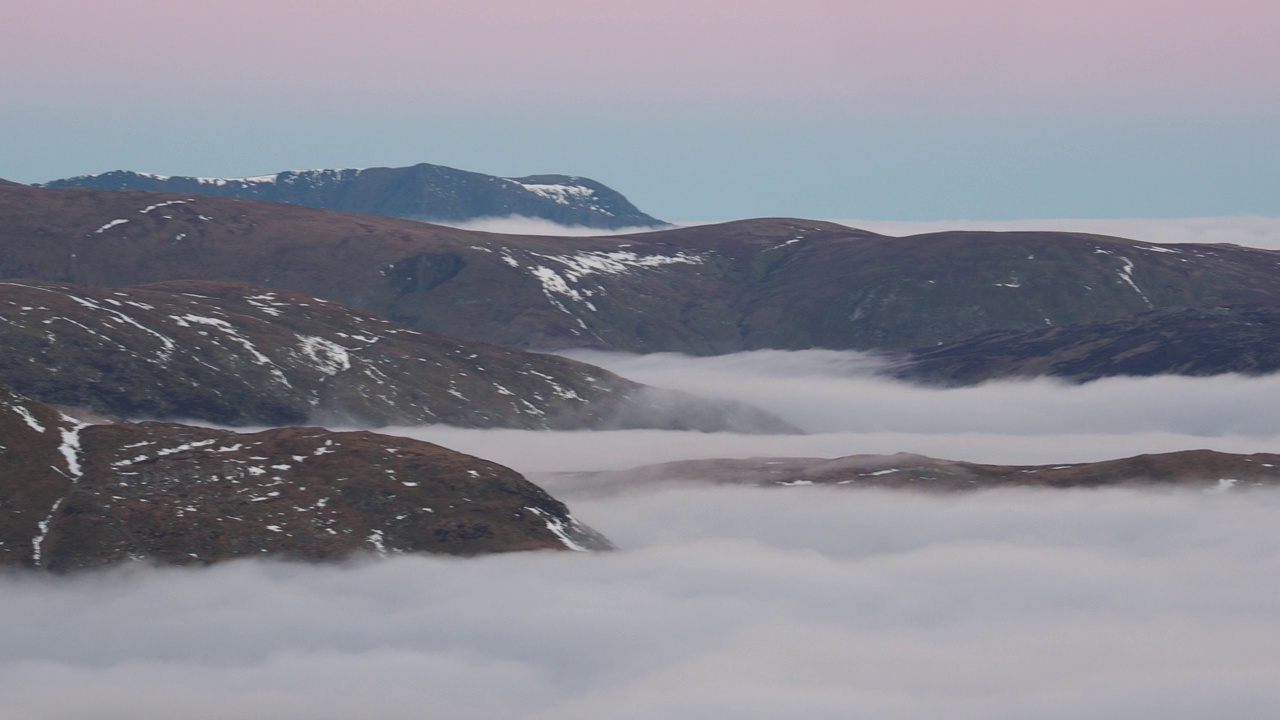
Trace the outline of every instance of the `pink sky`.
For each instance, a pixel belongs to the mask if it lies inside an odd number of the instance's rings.
[[[1280,4],[1270,0],[963,0],[650,0],[624,3],[583,0],[446,0],[375,2],[270,0],[47,0],[10,7],[0,30],[0,56],[10,70],[0,81],[0,89],[14,97],[38,97],[55,102],[83,96],[122,99],[157,93],[186,98],[271,98],[292,101],[428,96],[494,101],[599,102],[786,102],[924,104],[1116,103],[1148,106],[1228,104],[1266,108],[1279,102]]]

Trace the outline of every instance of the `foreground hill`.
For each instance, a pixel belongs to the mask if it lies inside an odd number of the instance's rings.
[[[312,422],[366,425],[441,423],[459,426],[558,429],[637,427],[698,430],[795,431],[779,419],[742,405],[706,401],[633,383],[604,370],[575,361],[423,333],[349,307],[292,293],[267,291],[234,283],[179,281],[140,288],[104,289],[34,281],[0,281],[0,379],[31,398],[128,418],[195,419],[231,425],[279,425]]]
[[[1154,311],[1112,321],[1025,331],[998,331],[923,351],[910,356],[892,372],[900,377],[952,385],[972,384],[998,378],[1052,376],[1082,382],[1110,376],[1148,376],[1166,374],[1205,376],[1229,373],[1258,375],[1280,371],[1280,305],[1241,305],[1225,307],[1186,308]]]
[[[296,204],[325,209],[437,222],[460,222],[479,218],[515,215],[543,219],[560,224],[606,229],[659,226],[666,224],[640,211],[618,192],[589,178],[555,175],[504,178],[424,163],[409,167],[288,171],[264,176],[241,178],[209,178],[169,176],[123,171],[57,180],[39,185],[51,188],[81,187],[114,190],[138,190],[229,197]]]
[[[1042,232],[1012,233],[956,232],[892,238],[828,223],[780,219],[755,220],[612,237],[560,238],[497,235],[271,203],[121,191],[41,189],[0,182],[0,277],[25,277],[96,286],[125,286],[179,279],[231,280],[348,303],[420,329],[517,347],[547,349],[582,347],[709,354],[764,348],[820,348],[901,351],[947,343],[992,330],[1025,330],[1113,320],[1155,310],[1247,303],[1280,304],[1280,253],[1227,245],[1161,245],[1093,235]]]
[[[338,559],[359,552],[426,552],[462,554],[541,549],[604,549],[608,542],[575,521],[561,503],[508,468],[427,443],[365,432],[336,433],[317,428],[288,428],[246,435],[221,430],[160,423],[87,425],[0,386],[0,565],[63,570],[104,565],[135,557],[170,564],[204,563],[263,554],[299,559]]]
[[[768,458],[692,460],[645,466],[629,470],[540,476],[539,480],[563,493],[604,494],[672,483],[700,482],[768,487],[831,486],[854,488],[888,488],[927,491],[958,491],[1005,487],[1082,488],[1123,485],[1190,488],[1211,491],[1280,486],[1280,454],[1239,455],[1205,450],[1142,455],[1109,461],[1055,465],[1012,466],[980,464],[931,458],[914,454],[858,455],[836,458]]]

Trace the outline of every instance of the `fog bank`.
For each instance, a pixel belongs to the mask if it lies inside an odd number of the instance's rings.
[[[620,545],[612,554],[530,553],[467,559],[412,556],[325,566],[243,561],[202,569],[129,567],[68,577],[0,573],[0,691],[6,715],[37,720],[133,720],[137,718],[320,720],[437,718],[546,720],[877,717],[970,720],[1004,718],[1166,720],[1273,717],[1280,713],[1280,534],[1275,533],[1280,491],[994,490],[939,496],[860,489],[698,487],[641,490],[609,497],[563,496],[577,516]],[[592,355],[588,358],[640,381],[758,405],[811,432],[803,436],[649,431],[536,432],[429,427],[393,429],[504,463],[524,472],[611,469],[688,458],[909,452],[1002,464],[1071,462],[1202,447],[1245,453],[1280,448],[1277,377],[1115,379],[1078,387],[1043,380],[936,391],[877,378],[877,359],[849,352],[746,353],[721,357]]]
[[[503,463],[523,472],[623,469],[643,464],[709,457],[797,456],[812,457],[909,452],[950,459],[1001,464],[1045,464],[1102,460],[1138,454],[1203,448],[1240,453],[1274,451],[1280,444],[1280,376],[1113,378],[1077,386],[1053,380],[996,382],[970,388],[936,389],[886,379],[873,374],[883,361],[860,352],[812,351],[760,351],[704,358],[665,354],[639,356],[582,351],[570,354],[638,381],[715,398],[743,402],[768,410],[809,433],[803,436],[639,431],[561,433],[466,430],[436,426],[384,430],[421,438]]]
[[[650,227],[598,228],[574,225],[563,225],[546,219],[514,215],[509,216],[485,217],[465,221],[445,222],[430,220],[424,222],[462,229],[503,234],[572,237],[597,237],[653,231],[657,228]]]
[[[993,491],[948,498],[815,488],[772,490],[724,487],[661,492],[576,504],[578,514],[611,535],[624,549],[607,555],[525,554],[467,560],[411,557],[337,567],[241,562],[203,570],[128,569],[73,578],[0,577],[0,611],[13,620],[0,627],[0,692],[7,715],[38,720],[132,720],[139,717],[308,719],[397,718],[804,718],[1144,718],[1269,717],[1280,711],[1280,625],[1279,536],[1273,531],[1280,495],[1271,491],[1219,496],[1189,493]]]

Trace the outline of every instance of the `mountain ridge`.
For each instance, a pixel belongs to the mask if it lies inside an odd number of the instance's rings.
[[[77,187],[181,193],[280,202],[332,210],[435,222],[464,222],[483,218],[517,216],[536,218],[563,225],[605,229],[661,226],[667,224],[642,212],[617,191],[590,178],[568,175],[536,175],[521,177],[500,177],[424,163],[406,167],[285,171],[267,175],[236,178],[209,178],[189,176],[168,176],[121,170],[36,183],[34,187],[53,188]]]
[[[25,277],[96,286],[127,286],[181,279],[227,280],[310,295],[358,307],[421,330],[533,350],[591,348],[638,352],[672,351],[703,355],[745,350],[822,348],[903,352],[957,341],[993,330],[1022,330],[1108,321],[1156,310],[1252,303],[1280,305],[1280,252],[1224,245],[1165,245],[1080,233],[1020,232],[954,232],[895,238],[825,222],[771,218],[606,237],[559,237],[503,235],[255,201],[120,191],[0,186],[0,277]]]

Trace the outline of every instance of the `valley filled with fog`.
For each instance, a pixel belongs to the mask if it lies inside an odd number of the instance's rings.
[[[821,457],[908,452],[955,460],[1007,464],[1043,464],[1096,461],[1136,454],[1201,448],[1240,453],[1271,451],[1280,444],[1280,415],[1273,410],[1280,401],[1280,376],[1111,378],[1080,385],[1049,379],[990,383],[975,387],[940,389],[890,380],[875,374],[889,360],[860,353],[812,350],[804,351],[762,351],[701,358],[669,354],[639,356],[582,351],[570,356],[604,367],[636,381],[710,397],[745,402],[774,413],[806,432],[802,435],[750,435],[642,430],[550,433],[507,430],[472,430],[436,426],[385,429],[495,460],[526,473],[624,469],[638,465],[697,458],[787,456]]]
[[[0,606],[9,618],[0,645],[0,691],[12,716],[28,718],[414,718],[701,718],[711,710],[736,718],[847,718],[851,708],[869,716],[911,718],[1144,718],[1263,717],[1280,702],[1276,683],[1279,541],[1273,530],[1280,494],[1207,495],[1198,492],[1068,491],[994,491],[950,498],[898,493],[814,489],[688,488],[574,505],[624,548],[619,552],[506,554],[465,560],[418,556],[320,566],[239,561],[200,570],[126,568],[68,578],[6,577],[0,581]]]
[[[890,491],[685,485],[598,496],[551,487],[579,518],[611,538],[620,550],[606,553],[518,553],[467,559],[403,556],[326,565],[239,561],[202,569],[126,567],[68,577],[0,576],[0,610],[14,620],[0,630],[0,693],[13,715],[28,718],[351,718],[692,718],[714,713],[739,718],[953,717],[1146,718],[1257,717],[1278,706],[1280,539],[1273,531],[1280,493],[1263,490],[993,490],[942,496]],[[1280,435],[1280,378],[1261,377],[1111,379],[1078,386],[1039,380],[940,391],[876,377],[883,359],[853,353],[768,351],[710,358],[573,354],[640,382],[756,404],[806,431],[802,436],[655,431],[548,432],[420,427],[389,430],[487,457],[531,475],[614,468],[690,458],[913,452],[951,459],[1006,463],[1072,462],[1197,447],[1239,452],[1273,450]]]

